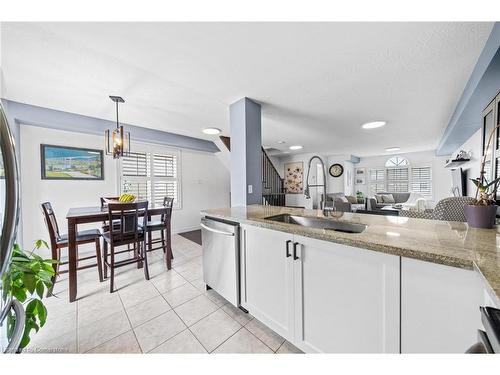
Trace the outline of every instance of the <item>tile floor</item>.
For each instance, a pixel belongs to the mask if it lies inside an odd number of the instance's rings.
[[[172,240],[174,253],[173,270],[167,272],[160,249],[150,253],[150,281],[145,280],[143,270],[131,265],[118,269],[116,278],[117,292],[109,294],[109,281],[99,283],[95,267],[78,273],[78,302],[68,303],[67,279],[64,275],[55,286],[55,297],[47,298],[48,318],[46,325],[33,337],[25,352],[62,353],[301,353],[298,349],[254,318],[229,304],[213,290],[207,291],[203,282],[201,246],[176,234]]]

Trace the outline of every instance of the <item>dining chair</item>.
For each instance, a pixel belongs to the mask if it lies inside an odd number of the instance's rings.
[[[96,258],[96,264],[85,265],[81,267],[77,267],[77,270],[80,270],[96,266],[98,267],[99,281],[104,281],[102,270],[102,259],[100,243],[101,232],[97,229],[90,229],[88,230],[78,231],[76,235],[77,255],[78,265],[80,261]],[[55,274],[52,279],[55,284],[58,274],[69,272],[66,270],[60,271],[58,266],[68,264],[68,262],[61,262],[61,249],[68,247],[68,234],[60,234],[56,216],[50,202],[41,203],[41,207],[45,223],[49,233],[51,251],[52,255],[52,258],[58,262],[53,264]],[[88,243],[95,243],[96,255],[80,258],[78,256],[78,245],[90,244]]]
[[[173,254],[171,244],[171,221],[173,205],[174,199],[170,197],[164,197],[163,202],[164,211],[160,216],[160,220],[148,222],[146,227],[147,235],[147,239],[148,251],[152,251],[157,249],[162,248],[167,257],[167,263],[169,266],[172,258],[173,260]],[[160,239],[153,240],[153,232],[157,232],[155,231],[160,231]],[[161,243],[160,247],[153,248],[153,244],[157,243]],[[170,265],[168,268],[170,269]]]
[[[149,275],[144,230],[143,228],[147,226],[148,216],[148,201],[143,202],[131,203],[108,203],[108,222],[118,222],[120,225],[113,225],[109,226],[109,231],[101,234],[104,240],[104,277],[107,278],[109,267],[110,271],[110,292],[114,293],[114,274],[115,268],[121,267],[130,264],[137,263],[138,269],[143,262],[144,266],[144,272],[146,280],[149,280]],[[114,251],[118,246],[133,245],[134,254],[132,258],[116,261],[115,256],[118,252]],[[110,251],[108,260],[108,244]]]
[[[106,209],[108,205],[108,201],[106,200],[114,200],[118,201],[120,197],[118,196],[115,196],[111,197],[100,197],[100,205],[102,210]],[[102,231],[105,232],[109,231],[109,225],[108,221],[104,221],[102,225]],[[114,223],[115,226],[118,223]]]

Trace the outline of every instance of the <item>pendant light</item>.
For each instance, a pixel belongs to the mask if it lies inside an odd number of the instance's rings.
[[[130,149],[130,132],[124,132],[123,126],[119,125],[118,108],[118,104],[125,102],[123,98],[119,96],[109,96],[112,101],[116,104],[116,128],[111,131],[111,133],[109,129],[105,131],[105,145],[106,155],[112,155],[114,159],[119,159],[120,157],[129,155]]]

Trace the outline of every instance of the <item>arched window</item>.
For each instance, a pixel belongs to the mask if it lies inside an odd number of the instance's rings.
[[[386,161],[385,167],[389,168],[392,167],[408,167],[410,163],[409,162],[406,158],[398,156],[393,156]]]

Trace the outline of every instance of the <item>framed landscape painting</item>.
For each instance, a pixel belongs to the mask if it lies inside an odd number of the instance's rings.
[[[100,150],[50,145],[41,144],[41,178],[48,180],[104,180],[103,150]]]

